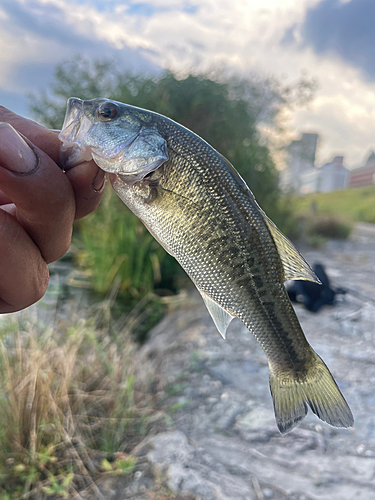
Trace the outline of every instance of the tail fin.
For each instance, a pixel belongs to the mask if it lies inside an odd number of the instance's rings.
[[[270,387],[273,400],[276,420],[278,428],[282,434],[287,433],[297,425],[307,415],[307,403],[313,412],[322,420],[335,427],[351,427],[354,422],[353,416],[349,407],[340,391],[329,370],[321,358],[314,352],[314,359],[307,372],[303,377],[293,377],[288,374],[284,376],[275,375],[270,366]]]

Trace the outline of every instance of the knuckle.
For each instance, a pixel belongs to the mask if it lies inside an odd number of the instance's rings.
[[[94,211],[99,205],[103,196],[103,192],[94,192],[91,195],[77,200],[76,209],[75,220],[78,220],[88,215]]]
[[[7,247],[10,250],[14,243],[20,239],[20,234],[22,230],[20,226],[14,223],[13,217],[7,211],[0,209],[0,248],[2,248],[4,253]]]

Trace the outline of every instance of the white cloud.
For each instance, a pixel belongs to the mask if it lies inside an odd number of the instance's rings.
[[[13,73],[18,66],[29,63],[56,63],[80,51],[79,40],[85,43],[85,53],[96,57],[99,46],[103,49],[100,55],[120,56],[126,48],[131,48],[154,64],[180,72],[210,70],[221,66],[245,76],[255,71],[267,76],[275,76],[285,83],[298,79],[302,70],[319,81],[320,86],[315,99],[308,109],[298,110],[289,115],[289,123],[294,134],[313,129],[321,134],[320,160],[326,160],[335,154],[344,154],[349,165],[358,164],[368,150],[375,146],[375,101],[373,85],[365,82],[358,71],[331,56],[317,56],[310,48],[299,48],[281,43],[287,28],[302,21],[307,7],[317,4],[319,0],[264,0],[260,2],[256,0],[191,0],[184,4],[179,0],[146,0],[154,9],[153,15],[138,15],[129,12],[129,7],[121,1],[112,3],[113,8],[99,9],[93,1],[81,2],[62,0],[13,0],[13,4],[34,15],[43,12],[62,27],[60,37],[54,39],[51,33],[47,33],[48,17],[39,20],[41,26],[40,30],[24,28],[23,36],[14,33],[14,22],[8,26],[5,19],[8,11],[4,7],[0,14],[3,30],[0,40],[0,87],[5,90],[14,89]],[[25,91],[28,82],[17,82],[19,89]],[[196,10],[188,10],[186,6],[196,6]],[[64,32],[68,40],[64,44]]]

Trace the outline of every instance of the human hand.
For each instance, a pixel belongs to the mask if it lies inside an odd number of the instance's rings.
[[[81,163],[65,173],[59,168],[59,152],[61,143],[58,139],[58,131],[49,130],[36,123],[15,114],[0,106],[0,313],[13,312],[25,308],[38,300],[44,295],[48,282],[48,271],[47,264],[58,259],[68,250],[71,239],[73,221],[90,213],[98,206],[104,189],[105,175],[93,161]]]

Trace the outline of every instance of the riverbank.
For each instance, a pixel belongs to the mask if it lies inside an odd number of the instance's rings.
[[[136,458],[135,468],[125,477],[102,473],[96,484],[97,490],[89,487],[78,494],[85,499],[104,498],[110,500],[171,500],[185,498],[207,500],[338,500],[367,499],[375,496],[375,339],[375,227],[368,224],[357,224],[348,241],[329,240],[326,245],[318,250],[300,249],[310,264],[323,263],[334,287],[346,288],[347,294],[338,296],[336,307],[325,307],[317,314],[312,314],[297,304],[296,311],[306,335],[313,347],[327,363],[352,409],[355,419],[354,429],[334,429],[317,419],[310,411],[301,425],[285,436],[281,436],[276,427],[268,384],[268,366],[261,348],[243,325],[237,320],[230,325],[226,342],[220,337],[197,292],[190,293],[181,307],[170,314],[150,332],[149,339],[132,357],[136,367],[135,399],[140,400],[144,397],[153,403],[153,411],[144,422],[145,438],[138,434],[138,442],[131,452]],[[39,312],[48,323],[56,303],[56,293],[51,290]],[[77,295],[69,304],[80,302]]]

